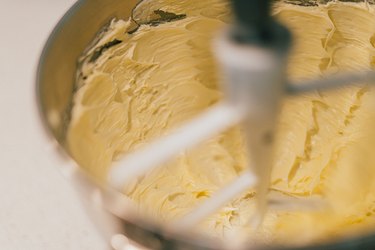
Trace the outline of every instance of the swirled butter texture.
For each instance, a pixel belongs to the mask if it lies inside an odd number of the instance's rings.
[[[211,43],[215,33],[230,21],[230,7],[228,3],[217,0],[201,1],[197,0],[163,1],[149,1],[135,10],[134,17],[141,25],[136,30],[130,21],[113,20],[81,58],[69,127],[67,133],[67,145],[72,155],[81,166],[97,178],[105,180],[112,162],[172,130],[223,98],[219,87],[217,67],[211,51]],[[262,241],[269,242],[304,244],[318,240],[328,240],[364,232],[375,227],[375,163],[371,152],[372,100],[375,94],[366,84],[325,93],[316,92],[306,95],[287,99],[283,105],[280,118],[270,192],[298,198],[314,196],[319,196],[328,201],[329,206],[323,210],[311,211],[278,211],[271,208],[267,213],[264,224],[257,234]],[[273,14],[292,31],[294,38],[292,53],[289,59],[288,72],[291,79],[306,79],[344,71],[375,68],[375,6],[368,3],[347,3],[337,2],[307,7],[280,2],[275,4]],[[236,177],[247,168],[248,161],[241,129],[236,127],[209,140],[192,150],[187,150],[163,166],[148,173],[140,179],[134,187],[124,192],[138,204],[140,211],[163,221],[170,221],[181,217]],[[249,190],[206,219],[197,229],[213,237],[230,237],[236,229],[251,230],[247,225],[253,210],[255,192]]]

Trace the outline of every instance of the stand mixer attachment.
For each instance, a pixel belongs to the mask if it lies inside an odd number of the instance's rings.
[[[223,74],[223,82],[224,100],[220,103],[213,106],[188,123],[163,138],[157,140],[116,162],[110,171],[110,184],[117,189],[123,190],[124,186],[136,182],[138,177],[164,163],[181,152],[237,124],[241,124],[244,130],[250,159],[249,169],[227,186],[206,200],[189,214],[172,224],[173,229],[182,232],[188,230],[231,200],[246,190],[253,188],[256,192],[256,211],[249,223],[256,229],[262,222],[269,205],[292,207],[316,207],[319,202],[313,199],[289,200],[270,199],[267,194],[270,183],[270,177],[272,169],[275,127],[277,123],[279,110],[282,99],[289,95],[296,95],[317,90],[323,91],[354,83],[375,82],[375,72],[371,71],[332,76],[328,78],[317,79],[296,84],[289,83],[286,74],[286,68],[288,52],[291,44],[290,32],[271,17],[271,1],[261,0],[232,0],[232,4],[235,15],[235,24],[218,36],[214,43],[214,51],[221,67]]]

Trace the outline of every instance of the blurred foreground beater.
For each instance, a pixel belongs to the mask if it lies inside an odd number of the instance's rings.
[[[147,172],[159,166],[186,149],[190,148],[211,137],[237,124],[241,124],[244,128],[249,155],[251,160],[249,169],[227,186],[223,188],[190,213],[173,224],[174,228],[180,231],[188,230],[205,218],[219,209],[234,198],[246,190],[253,188],[256,192],[256,212],[249,223],[255,228],[261,224],[268,207],[273,202],[267,198],[272,166],[273,142],[281,100],[286,96],[317,90],[327,90],[354,83],[375,82],[375,71],[333,76],[328,78],[312,80],[305,83],[292,84],[288,82],[286,75],[287,58],[291,42],[290,32],[271,17],[271,1],[261,0],[233,0],[232,4],[235,15],[235,23],[214,40],[214,49],[223,73],[223,89],[225,96],[224,100],[204,112],[194,119],[170,134],[151,143],[140,150],[126,156],[114,165],[110,171],[110,184],[120,190],[125,186]],[[314,206],[314,200],[306,201],[274,201],[275,204],[295,202],[302,206]]]

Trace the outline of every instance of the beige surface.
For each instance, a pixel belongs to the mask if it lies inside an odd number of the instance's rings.
[[[148,10],[161,9],[179,14],[186,13],[187,18],[154,27],[143,25],[133,34],[126,33],[129,24],[125,21],[113,21],[109,30],[97,43],[97,48],[116,38],[124,42],[108,49],[95,63],[89,62],[95,47],[82,59],[83,65],[78,90],[75,96],[72,120],[68,134],[68,145],[73,155],[80,164],[99,178],[104,179],[112,161],[124,154],[140,147],[154,138],[161,136],[222,98],[218,88],[215,65],[210,49],[212,35],[229,20],[228,6],[217,0],[203,1],[189,0],[164,6],[168,1],[146,7]],[[359,231],[375,224],[372,216],[375,199],[373,179],[375,171],[371,170],[373,163],[364,150],[360,159],[355,146],[370,147],[363,139],[369,137],[368,129],[371,125],[370,98],[374,93],[367,87],[353,87],[340,90],[334,93],[316,93],[286,100],[281,114],[271,190],[275,193],[307,197],[314,195],[321,196],[329,201],[331,207],[323,212],[282,212],[270,211],[260,232],[262,240],[298,243],[341,236],[355,230]],[[303,79],[341,71],[374,68],[375,45],[375,7],[370,5],[334,3],[315,7],[304,7],[280,4],[275,7],[274,14],[294,32],[295,40],[288,71],[292,79]],[[163,220],[178,219],[235,177],[248,166],[240,129],[234,128],[205,142],[196,149],[183,152],[173,161],[143,177],[135,188],[124,191],[139,205],[140,210]],[[253,207],[253,192],[249,191],[206,220],[200,228],[207,234],[213,236],[231,236],[234,229],[246,226]],[[289,238],[298,232],[299,238]]]
[[[107,243],[102,239],[89,219],[70,183],[59,172],[58,167],[61,162],[57,160],[55,153],[49,150],[50,142],[45,136],[45,132],[42,128],[37,111],[35,96],[35,74],[38,59],[45,41],[53,27],[64,13],[74,2],[73,0],[48,1],[44,0],[27,1],[21,0],[1,0],[0,19],[1,38],[0,43],[0,175],[0,249],[9,250],[39,250],[43,249],[56,250],[100,250],[107,249]]]

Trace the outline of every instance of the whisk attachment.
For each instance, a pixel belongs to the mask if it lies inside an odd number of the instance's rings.
[[[250,160],[249,169],[227,186],[221,189],[184,217],[176,221],[172,226],[179,231],[186,231],[248,189],[254,189],[256,193],[256,212],[251,220],[256,228],[260,225],[269,206],[294,209],[290,202],[294,202],[295,207],[309,207],[317,208],[322,207],[321,199],[312,199],[299,201],[291,199],[268,197],[273,158],[274,136],[281,102],[285,97],[318,90],[322,91],[333,89],[355,83],[365,83],[375,82],[375,72],[371,71],[336,76],[308,81],[296,84],[289,83],[286,74],[286,65],[288,53],[291,42],[291,37],[288,30],[273,20],[270,14],[270,1],[260,0],[234,0],[233,5],[236,15],[236,23],[216,38],[214,45],[214,51],[221,67],[224,97],[222,102],[213,106],[185,125],[168,135],[153,142],[141,149],[126,156],[115,164],[110,171],[110,184],[121,191],[125,185],[164,163],[181,152],[237,124],[241,125],[244,129]],[[250,15],[245,13],[255,13]]]

